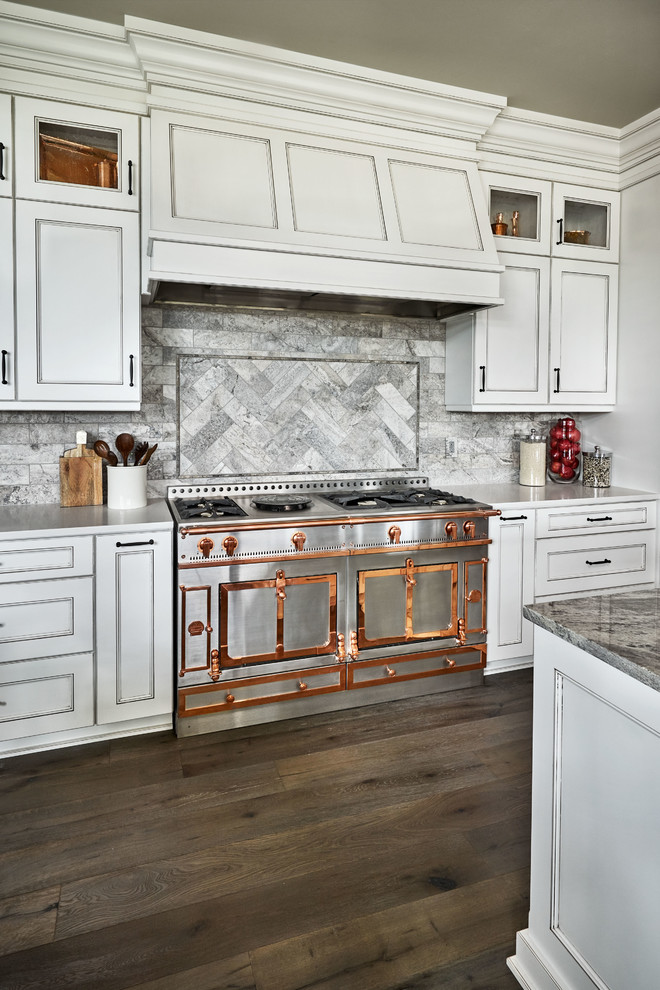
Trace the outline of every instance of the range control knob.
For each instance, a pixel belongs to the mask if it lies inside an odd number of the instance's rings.
[[[205,537],[200,539],[198,543],[198,548],[200,552],[204,557],[208,559],[212,550],[214,547],[214,541],[209,537]]]
[[[401,532],[401,528],[396,525],[392,525],[388,531],[388,535],[391,543],[396,544],[400,544]]]
[[[238,540],[233,536],[229,535],[222,541],[222,545],[226,552],[228,556],[233,556],[238,546]]]
[[[305,532],[297,531],[292,535],[291,540],[297,551],[300,552],[302,551],[307,538]]]
[[[445,532],[449,539],[454,540],[457,538],[457,524],[454,520],[446,523],[445,528]]]
[[[475,522],[471,520],[466,520],[463,525],[463,533],[470,538],[474,538],[475,534],[476,528]]]

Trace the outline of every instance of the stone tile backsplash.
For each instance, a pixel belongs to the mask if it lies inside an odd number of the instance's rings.
[[[552,417],[529,414],[449,413],[444,406],[445,360],[444,324],[431,320],[156,303],[143,309],[143,404],[139,413],[0,412],[0,504],[59,502],[59,455],[75,444],[76,430],[87,430],[89,444],[99,437],[111,442],[123,430],[159,446],[149,465],[149,495],[164,496],[168,484],[252,475],[261,455],[264,474],[291,474],[289,457],[292,447],[298,451],[295,474],[422,473],[436,486],[467,492],[471,483],[512,482],[518,478],[518,442],[514,435],[530,428],[545,430]],[[291,412],[275,430],[271,423],[277,404],[277,388],[265,388],[271,374],[293,373],[289,396],[283,399]],[[243,386],[253,373],[253,387],[242,407],[222,408],[230,399],[228,388]],[[305,359],[308,392],[295,386],[295,375]],[[205,454],[196,433],[202,431],[205,444],[215,444],[216,457]],[[241,421],[249,457],[241,471]],[[456,457],[445,456],[446,438],[457,440]],[[351,379],[359,380],[360,396],[350,392]],[[255,398],[260,388],[267,397],[262,409]],[[305,431],[298,425],[307,403]],[[229,444],[222,435],[231,428]],[[198,479],[196,471],[211,471]]]

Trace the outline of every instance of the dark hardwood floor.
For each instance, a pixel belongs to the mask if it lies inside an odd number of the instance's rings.
[[[3,990],[298,990],[520,990],[504,961],[514,950],[515,931],[526,926],[530,827],[531,672],[525,671],[489,677],[484,686],[425,698],[179,740],[167,732],[4,760],[0,784],[0,984]]]

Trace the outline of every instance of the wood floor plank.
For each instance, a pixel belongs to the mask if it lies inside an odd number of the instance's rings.
[[[437,799],[426,798],[420,801],[360,813],[229,845],[218,841],[215,846],[167,860],[63,885],[57,927],[58,938],[159,912],[170,906],[181,906],[278,881],[285,882],[303,874],[310,876],[329,865],[338,866],[347,859],[357,865],[360,860],[372,856],[380,844],[392,858],[412,842],[429,841],[438,843]]]
[[[165,819],[168,825],[180,815],[189,825],[191,817],[209,811],[219,813],[223,806],[243,802],[282,791],[283,786],[275,766],[270,763],[239,769],[224,769],[199,779],[176,778],[114,792],[98,793],[95,787],[82,787],[79,792],[85,796],[50,806],[46,815],[40,807],[0,815],[0,834],[4,851],[32,846],[124,828],[127,822],[134,825]],[[248,814],[247,808],[236,814]]]
[[[286,787],[300,787],[313,785],[316,780],[325,780],[331,772],[337,780],[353,773],[362,774],[365,764],[371,767],[370,773],[382,774],[385,781],[396,780],[398,775],[430,774],[450,771],[453,761],[459,766],[464,765],[467,756],[487,747],[529,738],[529,718],[526,711],[491,719],[483,719],[448,727],[428,728],[415,734],[412,738],[406,734],[391,738],[387,744],[380,740],[283,759],[277,761],[278,770]]]
[[[151,980],[123,988],[123,990],[256,990],[249,955],[245,953],[238,956],[219,960],[207,964],[171,974],[155,980]]]
[[[478,931],[478,944],[487,949],[504,941],[509,933],[524,922],[523,898],[525,879],[512,874],[407,905],[352,921],[349,926],[339,925],[256,950],[251,955],[257,990],[299,990],[303,987],[327,990],[387,990],[404,985],[410,978],[431,968],[444,967],[469,955]]]
[[[113,764],[107,760],[97,766],[93,763],[82,768],[76,765],[68,766],[65,762],[57,773],[29,776],[10,770],[0,775],[0,804],[3,814],[29,809],[47,809],[52,805],[75,799],[92,789],[98,794],[115,794],[124,790],[179,778],[183,776],[177,747],[171,746],[164,753],[160,760],[148,762],[132,761],[129,767],[120,762]]]
[[[3,898],[0,902],[0,955],[11,953],[52,941],[54,935],[60,891],[60,887],[57,885],[46,889],[42,889],[16,897]]]

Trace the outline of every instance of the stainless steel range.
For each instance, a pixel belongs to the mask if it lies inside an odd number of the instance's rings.
[[[178,616],[178,677],[177,734],[184,735],[378,702],[465,686],[481,679],[486,660],[486,581],[489,516],[497,511],[468,498],[429,488],[425,477],[388,481],[367,479],[325,482],[304,480],[169,487],[168,501],[177,526]]]

